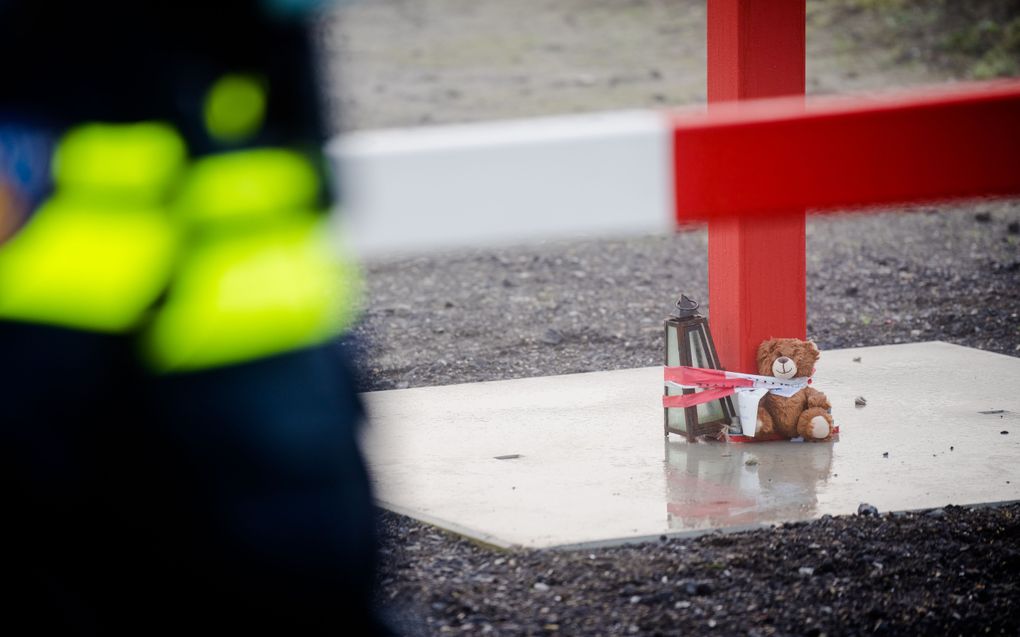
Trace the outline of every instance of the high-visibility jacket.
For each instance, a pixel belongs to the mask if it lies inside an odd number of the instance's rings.
[[[147,359],[160,371],[182,371],[233,363],[320,343],[343,331],[353,319],[357,302],[357,274],[352,266],[335,257],[337,249],[330,244],[323,215],[314,210],[319,188],[316,172],[307,158],[295,152],[276,149],[255,149],[210,156],[197,161],[189,170],[172,211],[188,237],[166,299],[144,334]]]
[[[187,163],[184,143],[173,129],[163,124],[145,123],[132,125],[89,124],[72,130],[58,143],[51,165],[55,190],[22,230],[0,248],[0,315],[2,319],[44,324],[107,333],[123,333],[135,328],[164,289],[170,277],[180,236],[168,215],[169,201]]]
[[[312,161],[298,152],[272,148],[241,150],[207,156],[189,164],[184,143],[172,127],[157,123],[126,124],[87,124],[69,131],[57,146],[53,164],[55,191],[17,235],[0,247],[0,320],[40,323],[94,332],[139,334],[143,356],[156,372],[188,371],[237,363],[320,343],[341,332],[353,319],[357,302],[357,273],[337,257],[326,230],[325,216],[316,210],[321,185]]]

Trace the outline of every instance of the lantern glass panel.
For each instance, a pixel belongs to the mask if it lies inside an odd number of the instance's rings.
[[[689,350],[691,353],[691,364],[694,367],[707,368],[712,368],[712,360],[709,353],[707,353],[703,343],[703,339],[701,331],[696,327],[685,332],[689,343]]]
[[[720,400],[712,400],[705,403],[700,404],[696,406],[698,418],[698,422],[705,423],[722,420],[726,417],[722,408],[722,404]],[[703,389],[697,389],[694,393],[700,393]]]
[[[678,341],[678,326],[674,324],[667,324],[667,366],[677,366],[681,365]]]
[[[681,365],[679,349],[679,327],[674,324],[667,323],[666,327],[667,341],[667,366],[677,366]],[[682,408],[666,408],[667,422],[670,427],[683,432],[687,432],[686,414],[686,410]],[[671,386],[666,386],[667,395],[681,395],[684,390]]]
[[[704,337],[699,329],[690,329],[687,334],[692,361],[692,367],[711,368],[715,367],[712,359],[704,344]],[[721,401],[713,400],[696,406],[698,421],[702,423],[717,421],[725,418]],[[696,389],[694,393],[701,393],[703,389]]]

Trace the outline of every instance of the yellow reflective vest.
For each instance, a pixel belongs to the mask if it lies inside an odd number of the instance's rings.
[[[324,342],[346,329],[355,318],[359,279],[353,266],[337,257],[317,206],[320,184],[314,166],[303,154],[281,149],[244,150],[205,157],[188,165],[184,145],[173,129],[159,123],[124,125],[89,124],[68,132],[56,150],[53,172],[56,189],[21,232],[0,248],[0,320],[31,322],[97,332],[139,334],[144,359],[158,372],[190,371],[238,363]]]

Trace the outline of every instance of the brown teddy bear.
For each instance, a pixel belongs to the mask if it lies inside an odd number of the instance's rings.
[[[800,436],[806,441],[823,442],[831,439],[833,431],[833,421],[829,412],[831,406],[825,394],[808,386],[790,397],[784,397],[770,393],[762,398],[758,407],[756,437],[767,438],[777,434],[787,439]],[[820,353],[814,343],[797,339],[787,338],[766,340],[760,346],[757,354],[758,374],[765,376],[772,376],[785,380],[797,377],[808,377],[812,375]]]

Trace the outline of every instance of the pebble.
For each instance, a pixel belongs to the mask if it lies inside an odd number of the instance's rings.
[[[813,576],[814,572],[814,568],[810,567],[800,567],[798,571],[799,575],[807,577]]]
[[[929,517],[936,518],[940,518],[945,517],[946,513],[945,509],[941,508],[937,508],[929,511],[925,514]]]
[[[865,398],[861,396],[857,396],[854,402],[856,407],[861,407],[866,406],[867,402]]]
[[[684,591],[689,595],[696,596],[694,595],[703,596],[712,594],[713,590],[712,586],[706,582],[694,582],[690,581],[684,584]]]
[[[540,592],[546,592],[550,590],[550,586],[543,582],[536,582],[533,587],[535,591]]]
[[[556,345],[561,343],[563,339],[561,334],[556,330],[551,328],[546,330],[542,337],[542,342],[548,345]]]
[[[857,513],[858,515],[867,516],[878,516],[878,511],[876,507],[870,504],[866,503],[861,503],[858,508]]]

